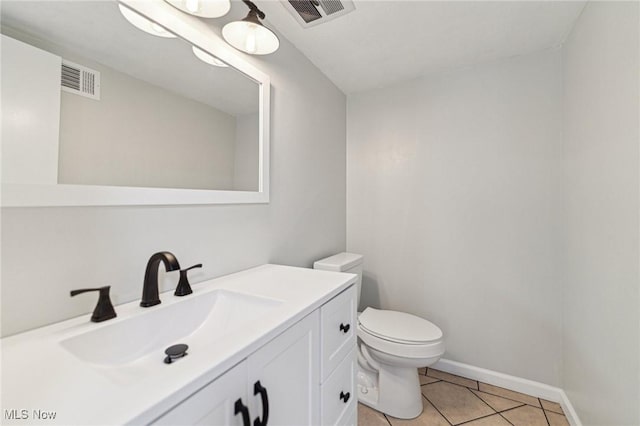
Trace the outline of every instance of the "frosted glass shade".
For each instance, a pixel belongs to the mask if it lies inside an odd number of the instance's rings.
[[[231,5],[230,0],[165,0],[166,2],[183,11],[192,15],[205,18],[215,18],[223,16],[229,12]]]
[[[279,39],[272,31],[262,25],[257,19],[251,19],[251,13],[248,17],[241,21],[235,21],[227,24],[223,27],[222,34],[224,38],[229,44],[237,49],[250,54],[261,55],[265,55],[275,52],[279,46]]]
[[[228,65],[222,61],[218,59],[212,55],[202,50],[195,46],[192,46],[192,49],[195,56],[202,61],[210,65],[221,67],[228,67]]]
[[[169,32],[159,25],[154,22],[135,12],[127,8],[122,5],[119,5],[119,9],[121,13],[127,21],[137,28],[149,34],[160,37],[169,38],[175,38],[176,36]]]

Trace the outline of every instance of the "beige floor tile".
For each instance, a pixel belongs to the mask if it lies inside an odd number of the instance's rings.
[[[447,381],[456,384],[478,390],[478,382],[474,380],[469,379],[459,376],[437,370],[430,368],[427,371],[427,375],[431,377]]]
[[[534,397],[528,395],[513,391],[503,388],[479,382],[479,390],[487,393],[499,396],[521,402],[530,405],[537,407],[541,407],[538,399]]]
[[[443,381],[439,382],[422,386],[422,393],[446,418],[451,424],[457,424],[489,415],[496,412],[476,396],[467,388]]]
[[[560,405],[560,404],[542,399],[540,399],[540,400],[542,404],[542,408],[546,410],[547,411],[552,411],[556,413],[563,414],[565,414],[564,413]]]
[[[501,413],[509,422],[515,426],[547,426],[547,421],[543,412],[542,409],[526,405],[510,410]]]
[[[390,426],[383,414],[363,404],[358,404],[358,426]]]
[[[424,409],[421,415],[414,419],[408,420],[398,419],[387,415],[387,417],[392,426],[400,425],[415,426],[449,426],[449,422],[434,408],[432,404],[425,400],[423,402]]]
[[[495,410],[499,412],[514,408],[523,405],[523,403],[504,398],[490,394],[478,391],[471,391],[480,398]]]
[[[465,426],[510,426],[510,423],[498,414],[489,416],[463,424]]]
[[[426,375],[426,372],[427,368],[425,367],[421,368],[418,369],[418,374],[421,375]]]
[[[440,381],[440,379],[438,379],[431,377],[423,375],[419,375],[420,384],[423,385],[433,383]]]
[[[546,411],[546,415],[550,426],[569,426],[569,424],[565,416],[554,412],[548,411]]]

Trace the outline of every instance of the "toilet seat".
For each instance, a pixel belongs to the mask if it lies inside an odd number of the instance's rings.
[[[444,341],[442,331],[436,326],[427,320],[402,312],[391,311],[366,308],[358,317],[358,337],[370,347],[378,351],[391,355],[408,358],[428,358],[441,356],[444,352]]]
[[[407,313],[389,310],[381,310],[368,307],[357,317],[362,329],[375,336],[392,342],[413,345],[419,345],[439,340],[443,337],[442,331],[432,323],[425,319]]]

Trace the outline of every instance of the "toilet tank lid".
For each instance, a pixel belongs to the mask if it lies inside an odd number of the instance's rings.
[[[338,254],[319,260],[314,263],[314,269],[326,270],[339,272],[346,271],[362,263],[363,259],[363,255],[351,253],[343,252]]]

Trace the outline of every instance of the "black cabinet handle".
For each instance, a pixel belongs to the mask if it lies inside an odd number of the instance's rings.
[[[349,392],[345,393],[341,391],[340,395],[340,399],[342,399],[344,403],[347,403],[350,397],[350,393]]]
[[[263,410],[262,417],[262,421],[258,416],[254,420],[254,426],[267,426],[268,422],[269,412],[269,403],[268,398],[267,389],[261,385],[260,381],[256,381],[254,385],[254,395],[260,394],[261,396]]]
[[[250,419],[248,407],[243,404],[241,398],[235,402],[235,404],[234,415],[238,415],[240,413],[242,414],[243,424],[243,426],[250,426]]]
[[[350,328],[350,324],[346,324],[341,323],[339,328],[341,329],[339,330],[346,334],[349,330]]]

